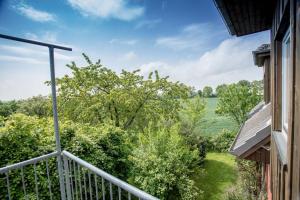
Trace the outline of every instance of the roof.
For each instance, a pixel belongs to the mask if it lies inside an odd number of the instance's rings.
[[[214,0],[216,6],[222,16],[225,23],[229,31],[232,35],[241,36],[250,34],[262,31],[269,30],[272,25],[273,12],[275,7],[276,0]]]
[[[265,103],[266,102],[262,101],[259,103],[253,108],[252,109],[248,114],[248,120],[250,118],[264,107],[262,106],[265,106]]]
[[[270,44],[263,44],[257,48],[258,49],[252,52],[254,61],[254,64],[258,66],[259,67],[263,66],[264,64],[265,57],[266,58],[270,57],[270,56]]]
[[[271,132],[271,107],[270,102],[269,104],[262,106],[258,106],[259,110],[256,110],[246,122],[242,125],[236,138],[230,149],[230,153],[241,158],[242,158],[246,157],[248,152],[253,152],[261,148],[261,142],[266,141],[267,138],[270,138]]]

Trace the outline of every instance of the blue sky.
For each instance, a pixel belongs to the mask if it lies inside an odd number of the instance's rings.
[[[0,0],[0,33],[66,45],[73,48],[73,52],[55,51],[57,76],[61,76],[69,72],[65,65],[71,61],[75,61],[80,67],[85,65],[81,53],[85,53],[95,60],[100,58],[103,64],[119,72],[123,69],[130,70],[141,69],[141,74],[146,75],[150,72],[157,69],[162,75],[169,75],[170,79],[183,82],[196,88],[202,88],[206,85],[215,86],[222,83],[231,83],[241,79],[256,80],[262,78],[262,71],[253,65],[251,52],[261,44],[269,42],[269,31],[239,38],[230,36],[212,0],[75,0],[47,0],[43,1],[23,0]],[[49,77],[47,49],[8,41],[0,40],[0,100],[17,99],[39,94],[48,94],[49,90],[44,83]]]

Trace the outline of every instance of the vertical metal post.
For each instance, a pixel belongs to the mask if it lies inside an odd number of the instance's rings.
[[[65,188],[63,176],[63,169],[61,157],[61,147],[59,131],[58,117],[57,108],[56,88],[55,77],[54,58],[54,48],[49,46],[50,69],[51,77],[52,102],[53,111],[54,125],[55,132],[56,148],[57,152],[59,153],[57,157],[58,166],[58,170],[60,186],[61,195],[61,199],[64,200],[66,199],[65,194]]]
[[[63,156],[64,165],[65,173],[66,187],[67,195],[67,199],[70,200],[72,199],[71,192],[71,186],[70,188],[71,184],[70,181],[69,166],[69,162],[67,157],[65,156]]]

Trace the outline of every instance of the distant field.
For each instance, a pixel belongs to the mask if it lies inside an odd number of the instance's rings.
[[[236,164],[233,156],[227,153],[208,153],[205,162],[204,166],[205,170],[205,173],[196,173],[194,179],[196,183],[198,188],[203,191],[203,198],[199,198],[199,200],[223,200],[227,189],[234,185],[237,179],[237,173]]]
[[[202,123],[200,124],[199,129],[198,128],[200,134],[207,135],[212,135],[220,133],[223,129],[235,130],[237,127],[235,123],[230,119],[226,117],[220,116],[215,113],[215,111],[217,104],[217,98],[208,98],[206,99],[207,101],[206,114],[204,118]]]

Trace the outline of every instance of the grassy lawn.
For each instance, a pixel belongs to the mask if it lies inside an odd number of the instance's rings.
[[[227,117],[220,116],[215,113],[215,111],[217,104],[217,98],[207,98],[207,101],[206,114],[203,120],[203,121],[199,127],[199,131],[200,131],[202,135],[212,135],[220,133],[223,129],[235,130],[237,127],[234,121],[233,121]]]
[[[198,186],[204,193],[203,200],[219,200],[223,199],[225,192],[227,188],[234,184],[237,178],[236,165],[234,159],[234,157],[227,153],[208,153],[206,159],[204,169],[205,167],[205,173],[201,173],[199,170],[199,174],[194,177],[194,179]]]

